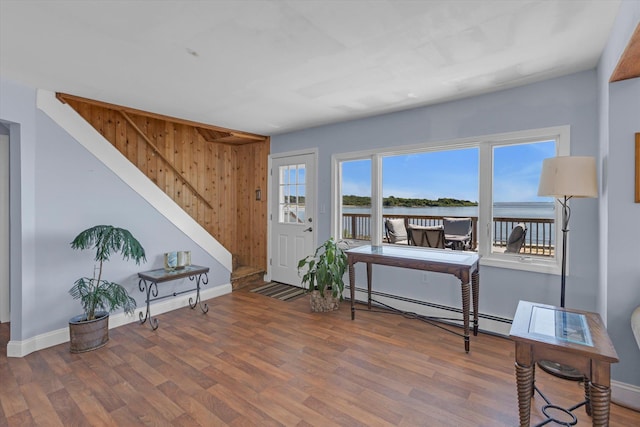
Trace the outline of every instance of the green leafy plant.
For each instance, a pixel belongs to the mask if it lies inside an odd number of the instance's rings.
[[[77,280],[69,291],[72,297],[80,300],[87,320],[95,319],[96,311],[101,310],[112,312],[121,306],[127,314],[133,314],[136,307],[136,301],[128,293],[126,289],[119,284],[102,279],[103,263],[108,260],[112,253],[120,252],[125,260],[132,259],[139,265],[141,261],[146,261],[145,251],[141,245],[128,230],[107,225],[98,225],[83,231],[71,242],[71,248],[80,250],[89,249],[95,249],[96,253],[94,260],[99,263],[97,274],[92,277],[83,277]]]
[[[298,272],[307,269],[302,278],[302,284],[306,285],[307,293],[317,289],[323,296],[326,289],[332,290],[333,297],[339,297],[341,302],[343,298],[344,283],[343,279],[347,266],[347,256],[340,246],[341,242],[336,242],[332,237],[317,248],[313,256],[310,255],[299,261],[298,266]]]

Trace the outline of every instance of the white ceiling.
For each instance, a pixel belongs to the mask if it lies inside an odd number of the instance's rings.
[[[599,59],[621,1],[617,0],[468,1],[326,0],[146,1],[0,0],[0,72],[3,77],[37,87],[234,129],[268,135],[329,123],[415,107],[497,90],[593,68]]]

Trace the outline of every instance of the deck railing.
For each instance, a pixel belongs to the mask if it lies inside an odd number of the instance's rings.
[[[492,247],[497,248],[506,248],[506,243],[512,229],[519,223],[524,223],[527,230],[525,242],[520,253],[547,256],[552,256],[554,252],[554,220],[547,218],[527,218],[493,217],[493,236]],[[343,239],[370,240],[371,219],[369,214],[343,213],[342,221]],[[410,225],[429,226],[443,225],[443,216],[411,215],[402,215],[384,214],[384,219],[404,219],[406,228]],[[476,250],[478,232],[477,227],[478,217],[470,217],[472,221],[472,239],[471,246],[472,250]]]

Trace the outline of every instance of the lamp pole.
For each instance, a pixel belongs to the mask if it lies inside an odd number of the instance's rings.
[[[568,227],[571,211],[568,205],[568,200],[572,197],[564,195],[564,201],[560,200],[558,202],[562,205],[563,211],[563,218],[562,227],[563,237],[562,254],[561,287],[561,307],[564,308],[565,306],[565,298],[566,276],[566,258],[567,236],[569,231]]]

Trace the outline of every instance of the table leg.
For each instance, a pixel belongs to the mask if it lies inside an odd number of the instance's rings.
[[[587,378],[585,377],[584,381],[584,385],[585,401],[586,401],[585,408],[586,414],[590,416],[592,415],[591,407],[590,388],[591,381]]]
[[[589,383],[589,400],[593,426],[601,427],[609,425],[610,405],[611,390],[610,387],[610,363],[608,362],[591,359],[591,371],[588,379]]]
[[[610,405],[611,390],[610,387],[592,383],[590,383],[589,390],[592,418],[592,425],[595,427],[605,427],[609,425]]]
[[[470,286],[468,282],[461,282],[462,298],[463,320],[464,330],[464,334],[465,350],[468,354],[470,343],[469,329],[470,298]]]
[[[515,361],[518,401],[520,427],[528,427],[530,423],[531,400],[534,392],[535,370],[535,364],[533,360],[533,350],[532,345],[522,342],[515,342]]]
[[[207,313],[209,309],[207,304],[202,302],[200,298],[200,293],[201,283],[205,286],[208,282],[208,276],[205,272],[203,280],[202,274],[197,276],[189,276],[189,280],[193,281],[194,279],[196,282],[196,296],[195,301],[191,298],[189,298],[189,302],[190,308],[194,309],[199,302],[202,313]]]
[[[139,284],[139,290],[146,293],[146,312],[144,316],[141,311],[139,314],[139,318],[140,324],[144,324],[148,319],[151,327],[155,331],[158,327],[158,320],[151,317],[150,306],[151,296],[156,297],[158,296],[158,288],[156,282],[152,282],[148,285],[145,279],[140,279]]]
[[[351,319],[354,320],[355,318],[355,271],[353,263],[350,261],[348,265],[349,273],[350,292],[351,304]]]
[[[471,279],[472,277],[472,287],[473,309],[474,313],[473,326],[473,332],[474,336],[477,336],[478,332],[479,305],[479,264],[476,269],[472,274]]]
[[[372,289],[372,265],[369,261],[367,264],[367,276],[368,296],[368,309],[370,310],[372,307],[371,293]]]

